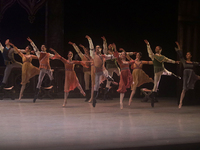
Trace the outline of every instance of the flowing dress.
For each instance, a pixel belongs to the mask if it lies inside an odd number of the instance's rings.
[[[183,65],[184,70],[183,73],[183,90],[194,89],[194,86],[199,77],[199,76],[195,74],[194,69],[195,66],[200,66],[200,63],[198,62],[187,63],[183,56],[182,50],[176,49],[176,51],[180,58],[180,60]]]
[[[119,84],[119,88],[118,88],[117,92],[121,93],[125,93],[127,90],[127,88],[131,88],[130,87],[133,82],[133,79],[130,71],[129,66],[130,65],[136,61],[132,60],[130,61],[126,64],[124,64],[121,59],[120,57],[119,59],[119,54],[116,50],[116,52],[114,52],[114,55],[117,59],[117,61],[120,67],[121,71]]]
[[[134,62],[131,66],[132,70],[133,68],[132,74],[133,80],[133,84],[131,86],[131,90],[136,90],[136,88],[141,86],[142,85],[146,83],[154,82],[153,79],[148,76],[142,69],[142,61],[141,61],[138,63],[137,64],[135,60],[135,64]]]
[[[38,75],[40,71],[38,67],[33,66],[31,62],[32,62],[32,59],[38,59],[37,56],[33,55],[25,55],[19,51],[18,52],[18,53],[22,59],[23,64],[22,65],[22,73],[21,84],[24,85],[30,81],[28,80],[36,75]]]
[[[65,77],[64,92],[68,92],[67,93],[74,90],[76,87],[80,85],[79,81],[74,70],[75,63],[76,64],[80,64],[84,66],[84,67],[88,67],[85,65],[80,61],[73,61],[75,60],[71,61],[67,60],[64,58],[60,56],[55,55],[55,58],[53,59],[57,58],[55,59],[59,59],[64,63],[65,67]]]

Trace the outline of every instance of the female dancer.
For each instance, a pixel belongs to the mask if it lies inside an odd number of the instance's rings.
[[[194,69],[194,66],[200,66],[200,63],[198,62],[192,62],[191,59],[192,57],[191,52],[187,52],[186,55],[186,60],[184,59],[182,51],[180,48],[180,46],[178,42],[174,42],[177,44],[178,48],[175,48],[175,49],[178,54],[180,58],[181,63],[182,62],[184,70],[183,73],[183,87],[180,99],[180,102],[178,108],[181,108],[182,106],[182,102],[185,96],[186,91],[190,89],[194,89],[195,82],[198,80],[200,80],[200,76],[196,75],[193,69]]]
[[[80,91],[80,93],[84,96],[86,95],[81,86],[74,70],[75,63],[76,64],[80,64],[84,66],[84,67],[88,67],[84,64],[86,63],[81,61],[76,61],[72,60],[73,56],[73,54],[70,50],[68,53],[68,59],[66,59],[60,56],[54,49],[50,48],[51,51],[55,53],[55,58],[53,59],[59,59],[64,63],[65,67],[65,77],[64,94],[64,101],[63,106],[66,106],[67,100],[67,98],[69,94],[69,92],[73,90],[77,87]]]
[[[117,91],[118,92],[120,93],[120,109],[123,109],[123,101],[124,95],[127,90],[125,89],[130,88],[131,84],[133,83],[133,79],[129,68],[129,65],[133,64],[135,62],[134,60],[126,61],[126,53],[124,50],[119,57],[119,54],[116,49],[116,46],[113,42],[114,54],[114,55],[117,59],[117,61],[121,69],[120,79],[119,83],[119,87]]]
[[[23,92],[25,88],[27,83],[28,83],[30,78],[34,77],[34,76],[39,74],[40,71],[39,68],[36,67],[32,65],[32,59],[38,59],[38,57],[34,55],[30,55],[31,50],[32,50],[30,46],[27,46],[25,49],[25,53],[27,54],[23,54],[16,46],[11,43],[10,42],[11,47],[12,45],[13,47],[18,54],[20,56],[21,56],[23,62],[22,67],[22,83],[21,81],[22,86],[20,92],[19,99],[20,101],[23,95]]]
[[[140,60],[142,56],[142,53],[141,52],[137,52],[136,55],[135,63],[132,64],[131,68],[133,69],[132,74],[133,80],[133,84],[131,86],[131,90],[132,90],[129,100],[129,105],[131,105],[132,99],[135,93],[137,87],[138,87],[144,84],[145,83],[153,82],[153,80],[154,79],[150,78],[149,77],[142,69],[143,64],[151,64],[152,66],[153,62],[151,61],[142,61]],[[122,48],[121,50],[123,50]]]

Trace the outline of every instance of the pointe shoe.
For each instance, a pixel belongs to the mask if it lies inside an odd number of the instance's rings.
[[[130,107],[132,100],[129,99],[129,104],[128,104]]]
[[[120,103],[120,109],[123,109],[123,103]]]
[[[64,107],[67,105],[65,104],[61,105]]]
[[[180,103],[178,107],[180,109],[182,107],[182,103]]]
[[[19,98],[20,101],[21,99],[23,96],[24,95],[20,95]]]
[[[90,103],[91,103],[93,99],[91,99],[87,102]]]

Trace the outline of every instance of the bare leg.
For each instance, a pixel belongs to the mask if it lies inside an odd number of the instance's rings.
[[[86,95],[82,88],[80,84],[78,85],[78,89],[79,89],[81,94],[84,96],[86,96]]]
[[[123,103],[124,93],[120,93],[120,109],[123,109]]]
[[[179,104],[178,108],[181,108],[182,106],[182,102],[185,96],[186,90],[182,90],[182,91]]]
[[[23,93],[26,86],[27,85],[22,85],[20,92],[19,99],[20,101],[21,99],[22,96],[23,98]]]
[[[94,95],[94,85],[92,85],[91,90],[91,97],[89,101],[87,102],[91,103],[93,99]]]
[[[135,90],[132,90],[129,100],[129,104],[128,104],[130,107],[132,100],[132,99],[135,93]]]
[[[64,100],[63,107],[66,106],[67,100],[67,98],[69,94],[70,93],[66,92],[64,94]]]

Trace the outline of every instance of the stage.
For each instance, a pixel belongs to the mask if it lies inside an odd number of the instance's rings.
[[[0,112],[1,116],[0,129],[0,149],[8,150],[13,149],[25,150],[29,149],[33,150],[37,149],[41,150],[52,149],[56,150],[91,149],[137,149],[141,150],[152,149],[198,149],[200,141],[200,106],[184,106],[180,109],[177,108],[177,99],[173,98],[160,98],[158,103],[155,103],[155,107],[151,108],[149,103],[142,103],[140,98],[135,98],[131,106],[128,106],[128,98],[124,100],[124,110],[119,110],[119,99],[110,100],[106,101],[98,100],[95,108],[93,108],[91,103],[84,102],[84,99],[80,98],[81,99],[69,98],[66,107],[62,107],[63,99],[57,99],[51,100],[45,99],[36,101],[36,103],[32,103],[32,99],[22,99],[22,101],[6,99],[0,101]]]

